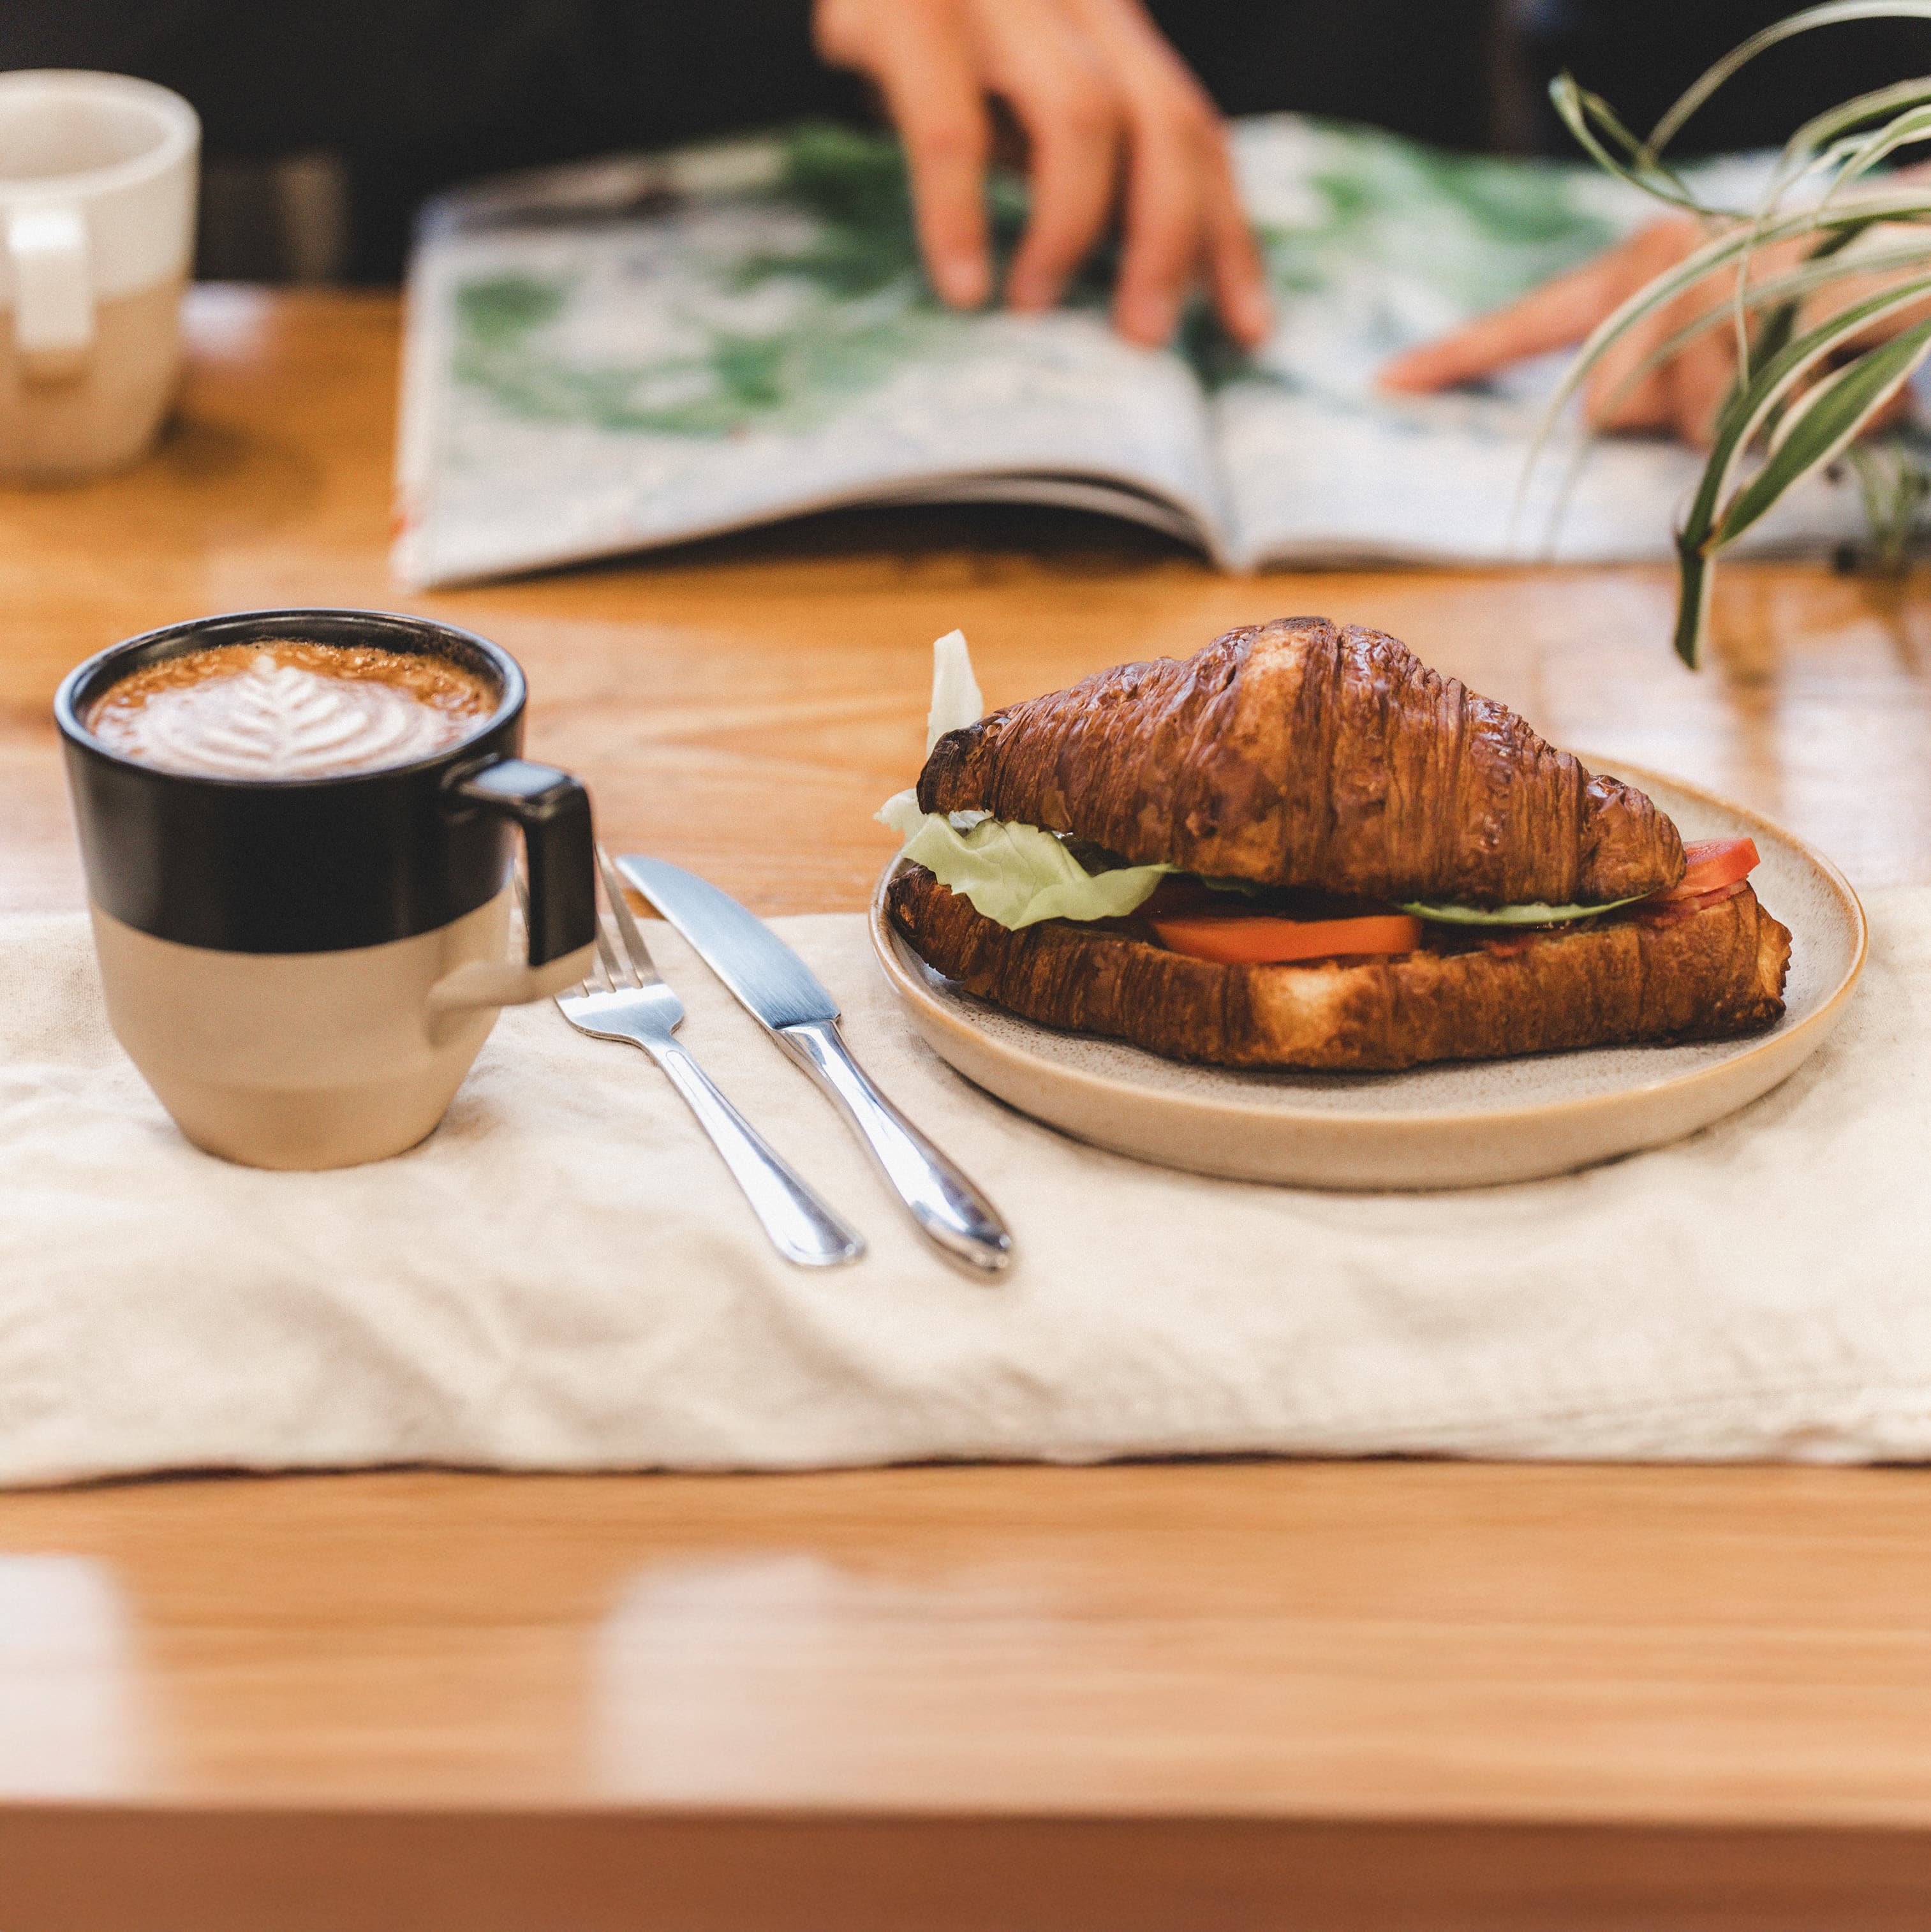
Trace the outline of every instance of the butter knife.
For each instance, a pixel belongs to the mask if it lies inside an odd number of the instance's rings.
[[[927,1238],[948,1256],[987,1275],[1003,1271],[1012,1258],[1012,1238],[997,1213],[974,1184],[906,1120],[853,1059],[838,1029],[838,1006],[797,953],[748,909],[710,883],[668,862],[631,854],[616,859],[617,868],[682,935],[741,1003],[824,1092],[863,1142],[883,1176]]]

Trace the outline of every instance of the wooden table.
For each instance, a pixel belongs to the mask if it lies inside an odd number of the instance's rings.
[[[512,1478],[421,1472],[147,1482],[0,1498],[0,1928],[25,1932],[1581,1932],[1921,1927],[1931,1898],[1931,1493],[1910,1472],[1234,1463],[1092,1469],[936,1468],[786,1478]],[[958,514],[843,519],[635,565],[409,599],[384,571],[397,312],[386,298],[202,290],[193,304],[193,372],[181,426],[137,472],[82,491],[0,497],[0,907],[66,908],[79,896],[46,702],[68,664],[119,635],[219,608],[304,603],[403,604],[499,638],[532,674],[532,748],[586,776],[610,833],[695,862],[765,910],[858,907],[889,842],[868,814],[916,764],[931,637],[962,624],[995,704],[1133,655],[1189,650],[1233,622],[1302,609],[1381,624],[1567,742],[1678,771],[1773,812],[1834,854],[1860,886],[1931,880],[1931,615],[1918,595],[1790,566],[1727,575],[1714,668],[1693,679],[1667,652],[1668,583],[1655,572],[1218,576],[1152,542],[1072,519]]]

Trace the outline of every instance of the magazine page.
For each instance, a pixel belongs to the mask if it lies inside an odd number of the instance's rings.
[[[1327,126],[1286,116],[1253,118],[1236,128],[1237,164],[1277,293],[1279,326],[1263,350],[1216,385],[1212,407],[1231,517],[1229,549],[1239,562],[1613,560],[1666,558],[1675,512],[1701,474],[1699,456],[1670,440],[1621,436],[1579,448],[1573,434],[1550,448],[1522,487],[1543,406],[1570,358],[1559,355],[1516,370],[1477,392],[1394,398],[1375,389],[1375,374],[1388,358],[1573,266],[1657,214],[1655,202],[1589,165],[1449,155],[1366,129]],[[1751,544],[1855,537],[1862,527],[1854,487],[1818,482],[1792,494]],[[1744,158],[1702,164],[1692,172],[1714,198],[1748,206],[1763,178],[1762,160]]]
[[[1181,356],[1133,349],[1107,327],[1101,282],[1049,316],[952,314],[930,297],[919,268],[896,143],[880,136],[813,127],[727,146],[576,166],[466,191],[431,211],[411,268],[399,479],[397,575],[425,586],[622,552],[853,501],[1006,494],[1023,501],[1066,494],[1213,542],[1224,514],[1201,387]],[[1009,185],[994,209],[1009,235],[1024,217]]]

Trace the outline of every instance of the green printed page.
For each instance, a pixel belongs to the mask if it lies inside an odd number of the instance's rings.
[[[1129,346],[1109,330],[1097,275],[1052,316],[957,315],[937,302],[919,270],[901,158],[889,138],[810,126],[765,140],[550,171],[454,196],[432,210],[411,268],[399,484],[398,574],[415,584],[448,582],[662,544],[840,503],[985,496],[1072,502],[1137,518],[1213,550],[1226,520],[1204,392],[1183,358]],[[995,227],[1009,250],[1024,222],[1023,194],[996,183]]]
[[[918,265],[901,158],[889,137],[814,126],[726,146],[573,166],[461,191],[433,209],[412,266],[399,466],[397,573],[412,585],[454,582],[643,548],[837,504],[988,499],[1067,503],[1132,518],[1189,540],[1226,566],[1340,559],[1495,561],[1539,554],[1565,461],[1545,461],[1524,515],[1511,516],[1551,368],[1529,369],[1483,393],[1399,400],[1376,392],[1373,373],[1387,357],[1583,260],[1648,214],[1641,198],[1587,166],[1445,156],[1380,134],[1276,116],[1237,124],[1236,158],[1274,282],[1279,323],[1258,355],[1237,356],[1201,310],[1168,352],[1132,349],[1106,325],[1111,262],[1096,259],[1054,315],[955,314],[931,296]],[[1582,559],[1666,556],[1672,508],[1696,473],[1695,458],[1667,442],[1621,438],[1600,446],[1577,474],[1554,554]],[[1855,506],[1821,485],[1770,521],[1765,538],[1855,533]],[[1006,254],[1024,228],[1024,188],[1003,178],[991,190],[994,231]]]
[[[1247,120],[1235,129],[1236,162],[1276,292],[1277,328],[1256,356],[1228,362],[1211,388],[1216,447],[1230,507],[1224,548],[1242,564],[1352,561],[1491,562],[1549,556],[1576,562],[1669,558],[1674,514],[1699,476],[1699,456],[1666,438],[1558,439],[1531,472],[1528,464],[1546,401],[1568,359],[1566,352],[1518,368],[1477,389],[1415,398],[1381,394],[1374,377],[1387,360],[1573,268],[1656,215],[1655,202],[1588,164],[1444,154],[1377,131],[1280,116]],[[1855,536],[1861,526],[1852,489],[1821,483],[1792,497],[1762,542]],[[1751,206],[1764,177],[1762,160],[1736,157],[1691,170],[1714,200]]]

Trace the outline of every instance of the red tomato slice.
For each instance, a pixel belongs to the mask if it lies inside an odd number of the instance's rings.
[[[1166,948],[1192,956],[1225,964],[1267,964],[1350,955],[1381,955],[1408,952],[1420,945],[1423,922],[1412,914],[1387,914],[1326,920],[1297,920],[1261,916],[1219,915],[1152,920],[1155,931]]]
[[[1680,884],[1657,897],[1666,902],[1695,898],[1741,881],[1761,862],[1753,839],[1745,837],[1692,842],[1685,846],[1687,870]]]
[[[1705,893],[1684,898],[1673,894],[1644,902],[1633,909],[1636,915],[1648,925],[1666,925],[1686,920],[1729,900],[1746,890],[1746,880],[1738,880]]]

